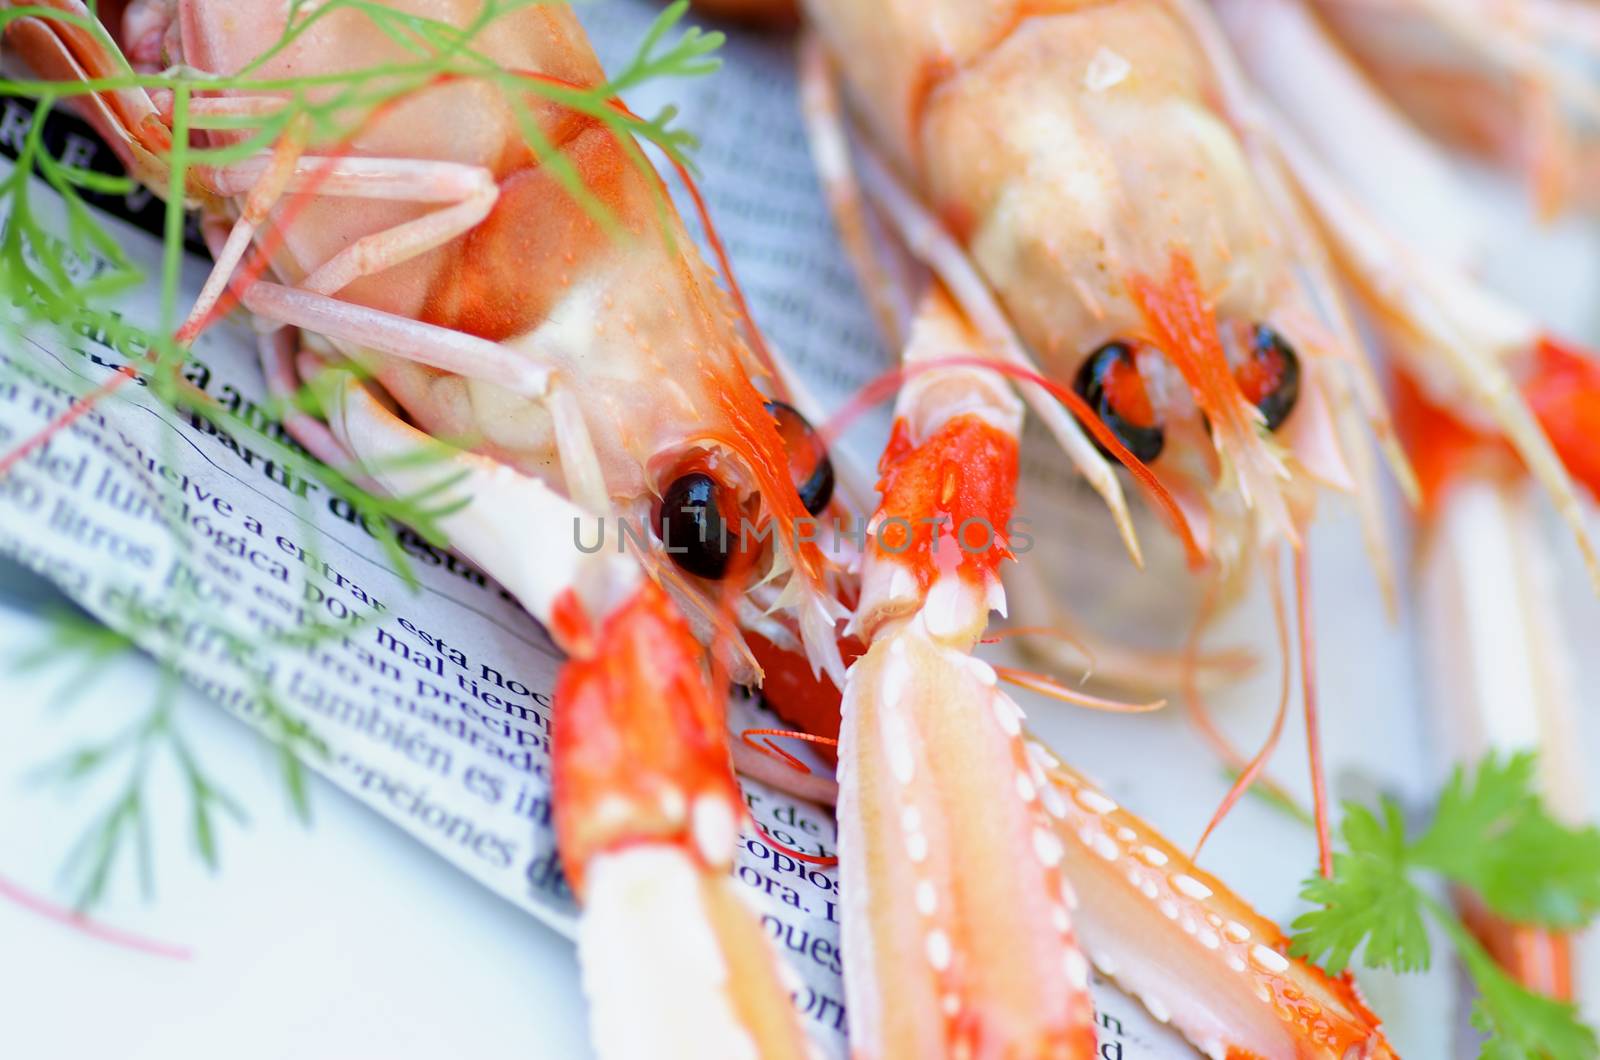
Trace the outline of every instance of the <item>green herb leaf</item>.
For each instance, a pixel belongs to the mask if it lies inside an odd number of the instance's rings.
[[[1470,778],[1458,766],[1444,790],[1433,824],[1413,846],[1410,860],[1476,892],[1494,912],[1512,921],[1550,927],[1575,927],[1588,921],[1600,907],[1600,829],[1569,827],[1549,815],[1537,794],[1534,755],[1525,753],[1504,758],[1489,756]]]
[[[1480,992],[1471,1016],[1473,1026],[1488,1035],[1480,1051],[1480,1060],[1590,1060],[1600,1053],[1600,1044],[1593,1030],[1582,1022],[1575,1005],[1546,997],[1521,987],[1490,961],[1474,979]]]
[[[1479,1055],[1481,1060],[1590,1060],[1600,1054],[1600,1043],[1593,1030],[1582,1022],[1575,1005],[1538,994],[1519,985],[1499,967],[1471,934],[1442,906],[1430,899],[1428,904],[1456,946],[1479,991],[1471,1016],[1473,1026],[1487,1035]]]
[[[1349,852],[1335,856],[1333,877],[1314,876],[1303,884],[1301,897],[1322,907],[1297,918],[1291,953],[1321,961],[1332,974],[1342,973],[1359,947],[1367,967],[1386,967],[1400,972],[1427,969],[1431,955],[1421,911],[1423,896],[1408,879],[1404,824],[1397,806],[1385,800],[1382,820],[1362,806],[1347,803],[1341,832]]]
[[[1426,969],[1432,957],[1425,918],[1430,916],[1453,943],[1480,992],[1471,1019],[1488,1036],[1480,1055],[1483,1060],[1592,1060],[1600,1051],[1594,1031],[1581,1021],[1575,1006],[1527,990],[1502,971],[1452,912],[1421,887],[1415,874],[1427,870],[1475,893],[1497,915],[1511,922],[1562,928],[1582,927],[1600,910],[1600,831],[1566,826],[1550,815],[1538,795],[1536,760],[1530,753],[1505,757],[1489,755],[1470,773],[1458,767],[1443,790],[1432,822],[1419,838],[1409,841],[1399,805],[1385,798],[1378,813],[1347,803],[1341,833],[1346,850],[1335,856],[1332,878],[1312,877],[1302,887],[1302,897],[1321,906],[1295,920],[1291,953],[1324,961],[1330,973],[1342,972],[1360,948],[1365,965],[1403,971]]]

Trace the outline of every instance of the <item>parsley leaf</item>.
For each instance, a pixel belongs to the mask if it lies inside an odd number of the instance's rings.
[[[1555,1000],[1522,988],[1489,960],[1481,974],[1473,976],[1481,993],[1472,1010],[1472,1025],[1488,1035],[1481,1048],[1478,1060],[1588,1060],[1600,1054],[1600,1044],[1593,1030],[1581,1021],[1575,1004]]]
[[[1429,898],[1428,904],[1456,945],[1480,992],[1471,1015],[1473,1026],[1487,1035],[1478,1060],[1588,1060],[1600,1054],[1600,1043],[1592,1029],[1580,1021],[1577,1006],[1532,992],[1511,979],[1492,959],[1481,946],[1441,905]]]
[[[1486,757],[1469,782],[1464,770],[1458,766],[1443,792],[1433,824],[1411,848],[1412,863],[1434,870],[1479,894],[1492,910],[1509,920],[1551,927],[1575,927],[1587,922],[1600,908],[1600,829],[1568,827],[1548,814],[1536,793],[1535,756],[1523,753],[1506,758]]]
[[[1513,922],[1563,929],[1582,927],[1600,911],[1600,829],[1569,827],[1549,814],[1537,792],[1536,761],[1530,753],[1505,757],[1489,755],[1470,773],[1458,767],[1442,792],[1433,821],[1416,840],[1409,839],[1399,805],[1385,798],[1378,812],[1347,803],[1340,832],[1346,849],[1335,856],[1331,878],[1312,877],[1303,884],[1301,897],[1319,906],[1295,920],[1291,953],[1321,961],[1333,975],[1347,968],[1358,949],[1366,966],[1403,972],[1428,968],[1431,955],[1426,919],[1429,915],[1454,944],[1479,991],[1471,1020],[1487,1036],[1479,1060],[1588,1060],[1600,1054],[1600,1042],[1572,1005],[1527,990],[1502,971],[1451,911],[1422,888],[1415,875],[1424,869],[1476,894],[1497,916]]]
[[[1356,949],[1365,943],[1364,957],[1367,967],[1389,967],[1398,971],[1425,970],[1429,963],[1429,945],[1420,907],[1422,896],[1407,877],[1407,854],[1404,825],[1397,805],[1385,800],[1383,821],[1361,805],[1346,804],[1341,833],[1349,852],[1337,854],[1332,878],[1314,877],[1305,882],[1301,897],[1323,907],[1300,916],[1293,925],[1297,932],[1290,952],[1322,962],[1332,975],[1344,971]]]

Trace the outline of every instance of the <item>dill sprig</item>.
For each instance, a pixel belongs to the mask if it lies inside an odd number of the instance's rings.
[[[245,811],[200,762],[182,728],[177,692],[181,679],[175,644],[167,643],[157,623],[129,613],[129,632],[104,626],[78,611],[63,609],[48,614],[48,633],[41,643],[12,661],[19,672],[79,663],[54,699],[63,707],[83,697],[107,662],[147,647],[162,660],[156,689],[133,719],[101,739],[80,746],[34,770],[33,780],[75,789],[103,776],[120,776],[117,793],[90,821],[67,855],[61,871],[79,909],[88,909],[104,898],[124,849],[131,849],[142,891],[148,898],[154,891],[149,788],[156,768],[164,758],[179,773],[188,802],[187,814],[197,855],[214,871],[219,865],[217,827],[220,817],[246,824]],[[251,689],[269,736],[293,811],[304,821],[311,819],[304,759],[325,756],[326,747],[313,731],[278,702],[264,679]],[[212,627],[248,658],[256,653],[255,645],[218,626]]]
[[[564,190],[619,238],[623,230],[539,126],[532,101],[542,99],[599,122],[619,138],[635,165],[649,166],[634,137],[686,168],[695,139],[676,125],[673,107],[644,118],[617,104],[616,97],[649,81],[709,73],[722,35],[679,28],[688,0],[668,5],[623,69],[599,85],[583,87],[499,67],[476,47],[501,17],[554,0],[486,0],[472,22],[459,27],[366,0],[290,0],[285,31],[246,67],[227,77],[179,66],[156,74],[133,70],[96,17],[39,5],[0,9],[0,33],[19,18],[55,20],[98,38],[117,67],[111,75],[71,83],[0,79],[0,96],[31,100],[35,116],[14,165],[0,180],[0,326],[20,337],[36,327],[96,337],[125,358],[117,374],[98,384],[42,364],[29,366],[78,396],[78,404],[123,399],[119,384],[138,376],[142,393],[216,428],[302,479],[318,481],[376,537],[392,567],[415,589],[418,579],[396,528],[407,525],[434,546],[449,545],[440,522],[467,501],[455,497],[459,475],[445,475],[414,496],[394,497],[364,489],[352,468],[329,468],[292,441],[281,421],[290,412],[322,415],[323,382],[308,379],[288,397],[266,399],[247,417],[226,405],[197,382],[205,372],[176,334],[187,207],[210,200],[202,173],[265,155],[291,132],[319,145],[346,142],[388,104],[446,79],[472,79],[498,88],[533,156],[557,176]],[[215,866],[221,820],[244,821],[243,808],[216,783],[183,733],[175,696],[183,648],[166,630],[133,613],[110,616],[114,631],[76,613],[56,620],[50,645],[21,664],[77,661],[80,678],[116,654],[140,646],[161,662],[163,678],[148,707],[121,728],[49,765],[42,775],[71,787],[122,770],[120,792],[93,820],[68,861],[80,908],[102,899],[124,849],[132,849],[146,894],[152,887],[147,789],[153,765],[164,759],[179,769],[189,796],[190,826],[200,858]],[[121,247],[84,195],[125,195],[136,188],[135,181],[71,165],[46,150],[42,131],[55,107],[83,95],[138,89],[170,101],[171,148],[143,144],[165,169],[165,185],[150,188],[166,201],[159,277],[149,276]],[[404,51],[405,59],[361,69],[285,78],[259,76],[270,62],[325,19],[355,12]],[[269,673],[260,662],[275,652],[305,651],[352,628],[311,622],[269,634],[237,628],[180,588],[161,601],[162,609],[227,644],[248,674]],[[309,814],[303,760],[322,753],[317,734],[276,698],[269,678],[257,676],[252,691],[259,723],[275,748],[291,803],[302,817]],[[282,106],[261,116],[196,115],[190,109],[195,94],[231,91],[279,96]],[[158,323],[152,328],[125,319],[114,307],[115,299],[156,279],[160,285]],[[443,461],[451,451],[440,443],[398,459],[404,464]],[[46,221],[38,197],[48,187],[63,219]],[[230,132],[225,143],[203,143],[191,135],[203,129]],[[660,215],[670,208],[659,182],[651,180]],[[169,525],[180,556],[187,528]]]

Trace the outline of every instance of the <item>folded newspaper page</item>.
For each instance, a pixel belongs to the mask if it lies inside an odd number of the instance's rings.
[[[308,764],[493,891],[570,936],[577,911],[560,869],[551,826],[550,693],[560,656],[538,626],[505,591],[461,558],[407,531],[400,535],[417,583],[413,587],[385,554],[361,514],[322,485],[198,416],[176,411],[147,395],[137,377],[50,438],[0,480],[0,553],[48,577],[97,618],[128,634],[233,715],[271,732],[302,722],[322,746],[301,742]],[[661,98],[629,99],[643,113],[673,97],[705,142],[697,157],[708,197],[761,320],[824,402],[844,396],[886,364],[849,267],[836,248],[800,130],[789,46],[780,40],[734,39],[725,50],[727,65],[714,79],[652,87]],[[824,1055],[847,1056],[836,870],[787,851],[826,861],[834,850],[834,824],[828,811],[746,779],[749,812],[736,874],[800,983],[793,998]],[[0,349],[0,452],[41,430],[85,391],[110,382],[139,354],[90,328],[70,339],[42,329]],[[195,345],[185,373],[190,383],[285,444],[294,443],[262,414],[265,392],[250,323],[237,314],[208,330]],[[1112,1059],[1192,1055],[1178,1037],[1109,985],[1097,983],[1102,1056]],[[161,203],[142,191],[105,205],[122,219],[106,219],[128,257],[159,277]],[[603,60],[633,48],[659,9],[653,3],[616,1],[582,10]],[[86,127],[58,113],[46,138],[58,155],[102,170],[114,162]],[[14,153],[33,120],[27,105],[8,100],[0,114],[0,140]],[[126,294],[119,309],[131,321],[158,326],[154,289]],[[197,253],[183,263],[181,305],[198,293],[209,263]],[[334,634],[297,647],[282,637],[315,623],[334,628]],[[65,231],[59,204],[41,183],[33,204]],[[79,262],[85,281],[108,267],[91,254]],[[753,701],[735,698],[736,719],[761,709]]]

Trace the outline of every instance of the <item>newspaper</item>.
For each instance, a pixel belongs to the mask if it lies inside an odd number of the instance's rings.
[[[560,870],[551,828],[550,691],[561,657],[536,623],[495,583],[469,564],[411,534],[402,538],[419,583],[411,589],[346,503],[197,417],[175,412],[129,383],[0,479],[0,553],[50,578],[86,609],[156,652],[177,647],[182,675],[231,714],[270,728],[274,702],[309,724],[329,749],[307,763],[488,888],[570,936],[578,912]],[[790,41],[735,33],[723,50],[724,68],[710,79],[649,86],[627,100],[641,114],[672,100],[703,142],[696,156],[703,188],[759,322],[825,406],[833,407],[889,364],[816,184],[800,122]],[[829,812],[746,779],[749,818],[735,871],[800,984],[794,1001],[824,1055],[847,1056],[835,869],[792,858],[779,845],[824,857],[834,851],[835,827]],[[1071,721],[1072,761],[1101,775],[1117,798],[1192,837],[1226,784],[1207,765],[1191,768],[1192,736],[1178,723],[1142,722],[1135,756],[1122,718]],[[65,410],[73,394],[106,381],[129,359],[97,336],[40,333],[0,351],[0,453]],[[1311,838],[1273,810],[1247,804],[1237,812],[1252,830],[1242,838],[1219,833],[1220,868],[1273,916],[1288,914]],[[196,344],[187,374],[195,385],[249,418],[265,392],[249,323],[234,316],[213,326]],[[1362,674],[1331,672],[1332,698],[1351,691],[1350,724],[1404,715],[1409,691],[1382,702],[1366,685],[1408,688],[1405,643],[1374,628],[1376,610],[1347,619],[1375,644]],[[1113,1060],[1193,1055],[1177,1036],[1105,982],[1095,981],[1102,1056]],[[1027,463],[1024,490],[1055,504],[1079,554],[1094,535],[1117,546],[1101,508],[1071,504],[1078,489],[1048,448]],[[649,0],[609,0],[580,8],[603,61],[612,66],[630,53],[660,8]],[[277,648],[242,659],[216,625],[256,638],[314,620],[341,626],[341,635],[307,650]],[[1416,746],[1403,736],[1361,751],[1371,781],[1403,784]],[[107,218],[129,256],[159,275],[159,243],[137,224]],[[104,165],[110,154],[67,124],[54,141],[82,164]],[[10,100],[0,113],[0,142],[16,145],[32,115]],[[120,307],[129,319],[155,326],[156,293],[140,290]],[[1358,537],[1348,526],[1335,540],[1333,560],[1348,568],[1364,565]],[[204,605],[209,622],[162,610],[175,591]],[[208,271],[198,254],[183,263],[183,291],[192,298]],[[1130,570],[1121,558],[1078,568],[1120,584]],[[850,438],[857,461],[884,439],[868,425]],[[1328,741],[1336,776],[1353,749],[1335,733]],[[113,204],[136,222],[150,219],[150,199]],[[738,718],[761,708],[736,696]]]

